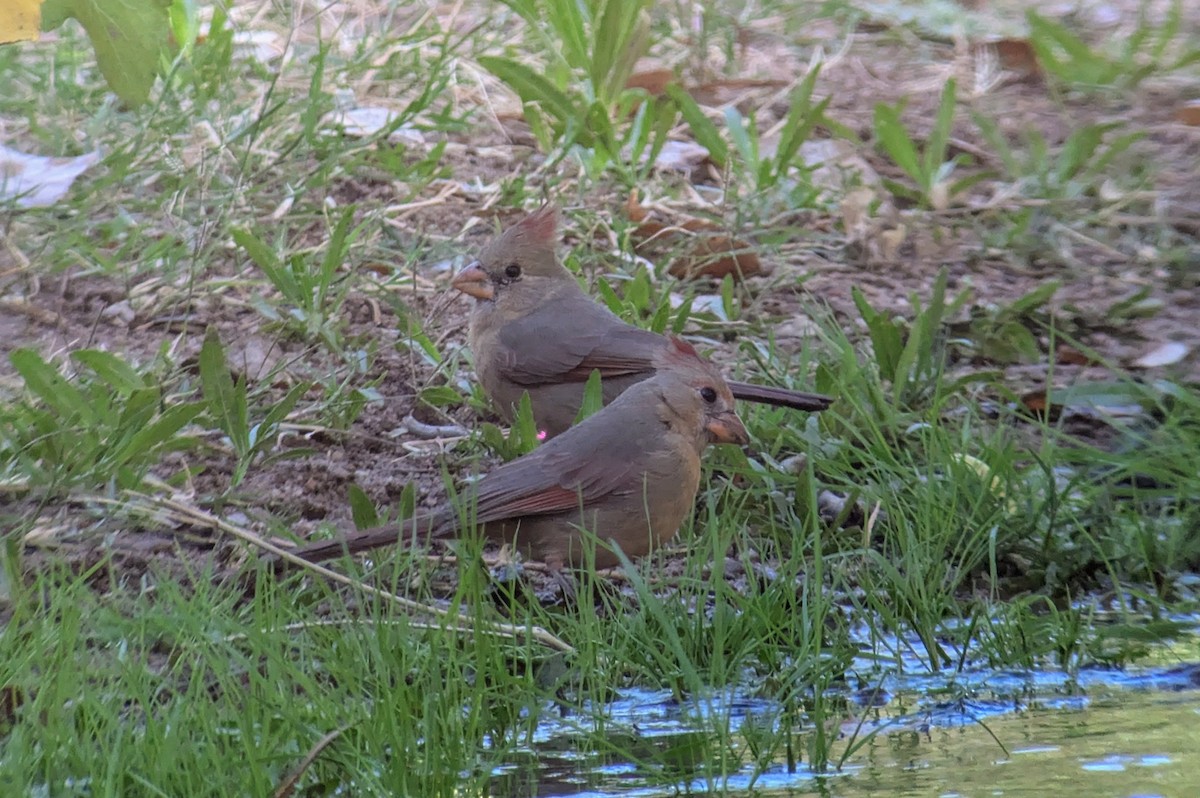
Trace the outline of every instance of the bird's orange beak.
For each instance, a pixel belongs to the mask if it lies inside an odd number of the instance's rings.
[[[745,445],[749,443],[750,439],[747,431],[739,417],[732,411],[727,411],[715,415],[708,418],[705,428],[715,443],[732,443],[740,445]]]
[[[493,300],[495,295],[495,287],[489,276],[477,260],[468,265],[455,276],[451,284],[454,289],[480,300]]]

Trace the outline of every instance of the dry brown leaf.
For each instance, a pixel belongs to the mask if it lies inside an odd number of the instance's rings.
[[[1189,126],[1200,126],[1200,100],[1191,100],[1180,105],[1175,112],[1175,117],[1177,121]]]
[[[1008,38],[982,44],[994,50],[1003,68],[1028,76],[1039,74],[1041,70],[1035,51],[1029,41],[1022,39],[1016,39]]]
[[[1036,389],[1021,396],[1019,404],[1032,414],[1036,416],[1046,416],[1049,412],[1053,416],[1047,420],[1054,421],[1061,411],[1061,406],[1055,406],[1050,401],[1046,389]]]
[[[787,85],[785,81],[775,80],[741,79],[727,79],[707,82],[687,89],[688,92],[699,105],[713,107],[719,106],[738,101],[751,92],[762,89],[777,90]]]
[[[763,269],[760,259],[750,243],[726,235],[719,226],[707,220],[692,218],[671,224],[650,218],[650,212],[640,204],[635,190],[630,195],[626,205],[627,216],[639,225],[631,235],[636,254],[645,257],[670,253],[673,257],[667,271],[673,276],[683,279],[706,277],[722,279],[729,274],[736,280],[761,273]]]
[[[1096,361],[1073,347],[1063,343],[1059,343],[1056,348],[1055,357],[1055,362],[1064,365],[1072,365],[1083,366],[1094,365]]]
[[[627,89],[644,89],[649,95],[656,97],[664,94],[668,85],[675,80],[674,72],[669,69],[655,69],[639,72],[631,75],[626,84]]]

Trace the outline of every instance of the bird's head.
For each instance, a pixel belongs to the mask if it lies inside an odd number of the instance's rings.
[[[453,288],[482,302],[490,302],[502,306],[524,307],[564,286],[577,286],[575,279],[559,262],[556,255],[558,212],[552,204],[547,204],[508,229],[484,247],[477,258],[456,275],[452,283]]]
[[[732,443],[742,445],[749,444],[748,432],[734,409],[734,398],[728,385],[714,364],[700,356],[691,344],[679,338],[671,337],[669,345],[659,360],[656,379],[662,382],[663,422],[676,425],[694,435],[703,446],[709,443]]]

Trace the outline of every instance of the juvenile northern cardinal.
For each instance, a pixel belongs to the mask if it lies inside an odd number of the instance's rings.
[[[536,425],[550,437],[561,433],[573,424],[582,403],[586,382],[594,369],[600,372],[606,405],[631,386],[653,375],[672,346],[665,336],[629,325],[586,295],[574,277],[556,259],[557,210],[549,204],[519,222],[483,248],[478,259],[463,269],[454,279],[452,287],[477,299],[470,318],[469,339],[479,380],[500,413],[511,422],[522,395],[528,391]],[[823,395],[729,381],[734,398],[778,406],[814,411],[826,409],[833,400]]]
[[[600,569],[620,562],[610,545],[616,543],[629,558],[639,557],[674,536],[693,505],[700,478],[700,456],[707,445],[714,442],[748,443],[747,431],[733,409],[733,395],[715,366],[698,356],[691,345],[679,339],[664,339],[654,375],[632,386],[608,406],[530,453],[503,465],[461,491],[459,505],[449,502],[428,514],[400,524],[301,549],[298,555],[312,561],[389,545],[413,537],[450,538],[460,535],[462,518],[471,519],[490,540],[513,543],[530,557],[545,563],[557,574],[566,565],[578,566],[585,561],[583,528],[608,545],[595,548],[594,563]]]

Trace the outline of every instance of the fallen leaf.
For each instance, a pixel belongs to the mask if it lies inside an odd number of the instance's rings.
[[[1074,365],[1081,366],[1094,365],[1096,361],[1073,347],[1063,343],[1059,343],[1056,348],[1055,355],[1055,362],[1064,365]]]
[[[639,226],[631,233],[635,254],[644,257],[666,252],[674,255],[667,271],[673,276],[685,279],[704,277],[723,279],[727,274],[738,280],[763,272],[762,264],[750,243],[729,236],[716,224],[707,220],[692,218],[683,220],[676,224],[669,224],[649,218],[649,212],[638,202],[636,190],[631,193],[626,205],[627,216]]]
[[[699,105],[711,107],[716,107],[744,99],[748,92],[762,89],[777,90],[788,85],[785,81],[769,79],[726,79],[707,82],[687,89],[688,92]]]
[[[859,187],[848,192],[839,205],[848,252],[855,258],[868,265],[893,264],[899,259],[903,247],[908,240],[907,225],[903,224],[895,207],[885,200],[875,207],[876,191],[867,187]]]
[[[657,97],[665,93],[667,87],[675,78],[674,72],[669,69],[654,69],[636,73],[630,76],[626,83],[626,89],[644,89],[649,95]]]
[[[697,294],[692,297],[691,314],[694,317],[708,314],[721,321],[729,321],[725,308],[724,299],[718,294]],[[672,292],[669,300],[672,308],[677,308],[683,305],[684,297],[680,294]]]
[[[1061,388],[1033,390],[1021,396],[1019,405],[1034,415],[1044,417],[1047,421],[1054,422],[1066,417],[1104,423],[1141,418],[1147,414],[1144,405],[1153,395],[1155,391],[1139,384],[1113,380],[1109,381],[1088,381],[1076,383]]]
[[[329,125],[340,128],[350,137],[369,137],[394,124],[399,115],[396,111],[380,107],[362,106],[332,113],[327,121]],[[388,133],[388,141],[392,143],[425,144],[423,133],[405,123]]]
[[[1049,399],[1048,392],[1044,389],[1036,389],[1025,394],[1020,397],[1019,404],[1027,411],[1036,416],[1041,416],[1046,415],[1048,411],[1052,409],[1052,405]],[[1061,407],[1053,409],[1056,417],[1061,411]],[[1054,417],[1047,420],[1053,421]]]
[[[990,466],[984,461],[969,454],[955,453],[951,455],[951,460],[957,462],[975,473],[981,480],[986,482],[990,493],[997,499],[1006,499],[1007,495],[1003,482],[998,475],[993,474]],[[1015,500],[1009,498],[1005,503],[1005,509],[1010,514],[1016,513],[1019,508]]]
[[[8,0],[0,5],[0,43],[8,43],[27,40],[37,40],[39,33],[41,0]]]
[[[1181,361],[1190,353],[1190,347],[1180,342],[1163,342],[1135,360],[1132,365],[1138,368],[1154,368],[1172,365]]]
[[[1012,38],[1008,38],[983,43],[979,46],[989,48],[995,52],[1002,68],[1027,76],[1038,75],[1041,71],[1036,52],[1028,40]]]
[[[639,223],[645,220],[650,212],[642,206],[638,199],[638,191],[635,189],[631,191],[626,204],[626,214],[629,219],[635,223]]]
[[[900,256],[901,248],[907,240],[907,227],[903,223],[896,226],[881,230],[877,238],[878,248],[872,251],[872,256],[875,262],[889,264],[897,262]]]
[[[262,30],[246,30],[233,33],[232,41],[234,48],[234,54],[239,57],[263,63],[273,61],[281,57],[284,52],[284,48],[280,42],[281,38],[277,32]]]
[[[76,177],[100,160],[101,154],[98,150],[73,158],[53,158],[26,154],[0,145],[0,200],[14,200],[20,207],[43,207],[53,205],[66,194]]]
[[[871,217],[870,208],[875,199],[876,193],[871,188],[861,187],[847,192],[839,205],[839,211],[842,217],[843,230],[848,241],[860,240],[864,238],[868,230]]]
[[[694,142],[669,140],[664,145],[654,161],[655,168],[661,171],[671,171],[682,172],[690,174],[694,168],[709,160],[710,154],[706,148]]]
[[[1177,121],[1189,126],[1200,126],[1200,100],[1192,100],[1182,104],[1176,109],[1175,116]]]

